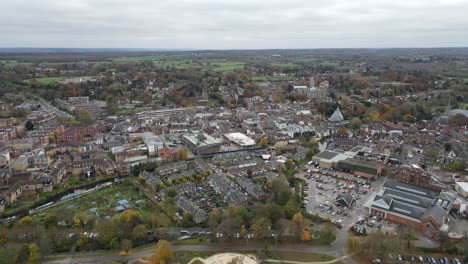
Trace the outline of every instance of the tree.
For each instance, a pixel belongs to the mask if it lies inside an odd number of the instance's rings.
[[[260,239],[267,237],[269,235],[269,231],[271,227],[271,222],[268,218],[262,217],[254,220],[251,226],[252,231],[255,238]]]
[[[138,225],[133,228],[131,238],[132,236],[132,240],[138,245],[141,244],[145,241],[146,235],[146,229],[144,225]]]
[[[370,117],[372,121],[377,121],[379,119],[380,115],[379,111],[378,111],[374,109],[373,109],[368,112],[368,116]]]
[[[177,192],[174,188],[169,188],[167,192],[167,194],[169,197],[174,198],[176,196],[177,196],[178,193]]]
[[[352,234],[350,233],[348,236],[347,241],[348,247],[351,251],[352,252],[359,249],[360,243],[359,239]]]
[[[178,157],[180,160],[184,160],[187,159],[187,153],[185,149],[180,149],[178,153]]]
[[[131,240],[127,239],[123,239],[121,243],[122,250],[126,253],[128,253],[131,249],[133,245]]]
[[[21,218],[18,223],[21,226],[29,226],[33,224],[33,220],[31,216],[26,216],[22,218]]]
[[[84,234],[80,234],[78,239],[76,243],[78,247],[79,248],[83,248],[88,242],[88,236]]]
[[[300,205],[297,203],[295,198],[293,196],[286,204],[284,207],[284,211],[285,211],[287,217],[289,218],[293,218],[293,216],[300,211]]]
[[[450,152],[453,148],[453,144],[450,142],[445,142],[444,145],[445,151]]]
[[[267,147],[268,143],[267,139],[266,137],[262,137],[260,140],[259,145],[261,147]]]
[[[245,237],[245,236],[247,233],[247,231],[244,225],[242,225],[240,231],[239,230],[240,237]]]
[[[77,116],[80,122],[84,124],[88,124],[92,123],[92,116],[90,112],[88,110],[84,109],[80,109]]]
[[[303,229],[301,233],[301,241],[309,241],[310,239],[310,234],[309,230],[305,229]]]
[[[25,128],[30,131],[34,129],[34,124],[30,121],[28,120],[25,125]]]
[[[172,248],[169,242],[165,240],[159,240],[159,241],[156,246],[156,250],[155,255],[154,255],[152,260],[152,264],[167,264],[172,262],[174,258]]]
[[[33,263],[39,261],[40,257],[40,252],[39,248],[36,243],[32,243],[28,244],[28,249],[29,253],[28,258],[28,262]]]
[[[351,121],[351,127],[356,129],[360,127],[362,123],[361,119],[360,119],[356,117],[357,118],[353,118]]]
[[[77,214],[76,214],[73,219],[75,226],[80,228],[81,230],[88,222],[88,215],[86,213],[82,212]]]

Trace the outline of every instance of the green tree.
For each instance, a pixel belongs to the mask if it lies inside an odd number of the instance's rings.
[[[121,243],[122,250],[126,253],[128,253],[131,249],[133,245],[131,240],[127,239],[123,239]]]
[[[177,196],[178,193],[177,192],[174,188],[169,188],[167,192],[167,194],[169,197],[174,198],[176,196]]]
[[[25,127],[27,131],[28,130],[30,131],[34,129],[34,124],[30,121],[29,120],[25,123]]]
[[[77,114],[77,116],[80,122],[84,124],[88,124],[92,123],[92,116],[90,112],[88,110],[84,109],[80,109]]]
[[[445,142],[444,145],[445,151],[450,152],[453,148],[453,144],[450,142]]]

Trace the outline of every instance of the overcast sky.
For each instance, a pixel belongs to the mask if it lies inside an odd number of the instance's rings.
[[[455,47],[468,46],[468,0],[285,0],[0,0],[0,47],[69,47],[92,48],[180,48],[203,49],[256,49],[279,48],[370,48],[393,47]]]

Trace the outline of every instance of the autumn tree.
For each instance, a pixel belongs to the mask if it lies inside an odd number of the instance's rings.
[[[301,241],[309,241],[310,239],[310,234],[309,230],[306,229],[302,229],[301,234],[301,238],[300,236]]]
[[[259,142],[259,146],[262,147],[266,147],[268,146],[268,142],[266,137],[262,137]]]
[[[360,119],[356,117],[357,118],[353,118],[351,121],[351,127],[356,129],[360,127],[362,123],[361,119]]]
[[[262,217],[254,220],[251,226],[252,231],[255,238],[261,239],[266,237],[269,235],[269,231],[271,227],[271,222],[268,218]]]
[[[184,149],[180,149],[178,153],[178,156],[179,160],[183,160],[187,159],[187,151]]]
[[[73,219],[74,223],[75,226],[80,228],[81,230],[88,222],[88,215],[86,213],[82,212],[76,214]]]
[[[154,264],[167,264],[172,262],[174,258],[172,248],[169,242],[165,240],[159,240],[159,241],[156,246],[156,251],[151,263]]]

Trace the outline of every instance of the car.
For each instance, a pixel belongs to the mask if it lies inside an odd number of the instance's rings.
[[[379,223],[377,226],[377,228],[381,228],[382,226],[383,225]]]
[[[411,262],[415,262],[416,260],[414,256],[410,256],[410,260]]]
[[[424,261],[423,257],[421,256],[418,257],[418,258],[421,263],[425,262]]]

